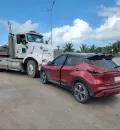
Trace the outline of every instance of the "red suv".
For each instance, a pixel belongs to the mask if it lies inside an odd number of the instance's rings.
[[[112,55],[96,54],[92,54],[84,53],[86,54],[76,53],[65,53],[67,54],[63,54],[54,60],[47,63],[46,65],[42,66],[40,74],[41,76],[41,82],[45,84],[49,82],[59,85],[63,87],[68,88],[73,91],[74,96],[78,102],[84,103],[88,102],[91,96],[94,97],[112,96],[112,95],[120,93],[120,66],[112,60]]]

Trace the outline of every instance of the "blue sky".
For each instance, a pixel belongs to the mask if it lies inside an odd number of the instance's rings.
[[[39,23],[39,26],[36,27],[36,30],[43,33],[48,33],[50,30],[50,13],[46,10],[51,8],[52,0],[5,0],[1,0],[0,9],[0,38],[0,43],[3,43],[7,41],[7,34],[8,34],[6,29],[4,25],[3,27],[2,21],[9,21],[11,20],[15,22],[20,24],[24,24],[26,21],[31,20],[32,23],[29,24]],[[106,18],[106,20],[112,17],[113,16],[99,16],[98,13],[100,10],[99,6],[102,6],[106,8],[112,8],[117,7],[116,2],[115,0],[55,0],[55,4],[53,10],[53,28],[58,28],[62,27],[66,25],[73,26],[73,23],[75,19],[79,19],[89,24],[89,27],[93,30],[97,29],[95,28],[100,28],[101,25],[104,25]],[[84,40],[79,44],[78,42],[74,45],[77,46],[81,44],[81,43],[85,43],[89,45],[94,44],[99,45],[97,46],[102,46],[106,45],[113,40],[118,40],[116,39],[112,39],[108,38],[107,40],[99,40],[101,39],[95,40],[94,39]],[[103,7],[102,10],[104,10]],[[118,15],[117,18],[119,17]]]

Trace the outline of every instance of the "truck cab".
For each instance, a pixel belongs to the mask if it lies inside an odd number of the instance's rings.
[[[42,54],[44,51],[44,53],[48,53],[50,49],[48,48],[50,48],[48,44],[44,43],[43,36],[44,35],[31,31],[30,32],[24,33],[17,33],[13,34],[12,41],[13,42],[11,46],[8,47],[11,47],[13,49],[14,47],[14,58],[16,58],[23,59],[27,57],[27,55],[32,54],[30,55],[38,54]]]
[[[0,70],[1,68],[3,69],[20,71],[24,72],[26,71],[29,76],[33,78],[37,76],[38,72],[41,68],[42,64],[46,64],[49,60],[53,60],[57,55],[55,57],[54,53],[55,54],[54,50],[51,45],[48,44],[48,42],[44,42],[43,37],[43,35],[35,32],[36,31],[28,31],[30,32],[20,33],[11,33],[10,31],[10,34],[8,38],[8,46],[3,48],[1,46],[2,53],[0,50]],[[6,50],[8,51],[5,51]],[[61,55],[61,52],[60,53]]]

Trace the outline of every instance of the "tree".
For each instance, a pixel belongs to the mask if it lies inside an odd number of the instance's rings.
[[[74,50],[73,45],[72,43],[66,43],[64,47],[63,48],[64,52],[74,52],[75,48]]]
[[[82,44],[80,48],[80,52],[83,53],[87,53],[89,49],[89,48],[86,44]]]
[[[111,54],[112,52],[112,47],[110,46],[106,46],[102,48],[102,53],[105,54]]]
[[[96,47],[95,52],[96,53],[102,53],[102,47]]]
[[[94,44],[90,46],[88,52],[93,53],[95,53],[97,47],[94,45]]]
[[[120,51],[120,41],[118,41],[114,43],[113,42],[112,47],[114,55],[118,55],[118,54]]]
[[[102,47],[96,47],[94,44],[90,46],[87,46],[87,44],[83,44],[81,45],[79,50],[75,50],[73,47],[73,44],[71,43],[67,43],[64,47],[64,52],[70,52],[85,53],[98,53],[109,54],[113,54],[115,56],[119,56],[120,54],[120,41],[117,41],[111,44],[110,42],[109,45]]]

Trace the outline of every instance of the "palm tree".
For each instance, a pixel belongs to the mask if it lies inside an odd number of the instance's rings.
[[[83,53],[87,53],[89,49],[89,48],[86,44],[82,44],[82,46],[80,48],[80,52]]]
[[[96,47],[94,44],[89,47],[89,52],[91,53],[95,53]]]
[[[74,52],[73,44],[71,43],[66,43],[64,47],[63,46],[64,52]]]
[[[119,55],[118,54],[120,50],[120,41],[116,41],[118,42],[113,43],[112,48],[115,55]]]
[[[103,53],[102,50],[104,49],[101,47],[96,47],[95,52],[96,53]]]

